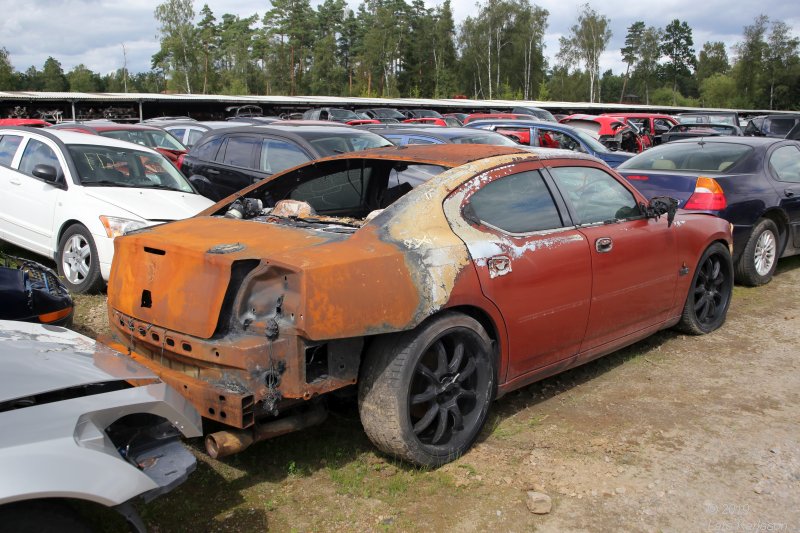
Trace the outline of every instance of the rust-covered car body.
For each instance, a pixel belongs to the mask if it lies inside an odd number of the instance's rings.
[[[560,191],[550,190],[562,224],[545,231],[516,233],[483,223],[466,209],[472,196],[489,183],[522,173],[540,176],[552,187],[552,173],[597,173],[621,185],[643,211],[648,201],[597,159],[564,151],[477,145],[384,148],[327,158],[281,173],[241,191],[190,219],[140,230],[115,240],[115,257],[108,289],[113,345],[152,369],[189,398],[203,416],[236,428],[250,428],[260,419],[317,396],[356,383],[371,344],[379,337],[413,330],[443,311],[457,311],[476,319],[492,339],[496,390],[500,394],[615,350],[680,321],[695,268],[704,250],[716,242],[730,246],[730,226],[713,216],[680,212],[667,215],[582,223]],[[241,218],[229,213],[235,203],[259,199],[276,205]],[[599,253],[597,241],[614,237],[614,253]]]

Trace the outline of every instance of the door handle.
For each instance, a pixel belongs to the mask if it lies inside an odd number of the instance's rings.
[[[12,178],[8,181],[13,185],[21,185],[21,181],[19,179],[15,178]]]
[[[598,238],[595,242],[595,248],[598,253],[606,253],[611,251],[613,247],[613,240],[609,237]]]
[[[213,174],[216,175],[220,173],[218,170],[212,169],[210,168],[206,170],[209,174]]]
[[[796,194],[794,190],[790,189],[786,189],[785,188],[784,193],[787,198],[790,198],[795,197]]]

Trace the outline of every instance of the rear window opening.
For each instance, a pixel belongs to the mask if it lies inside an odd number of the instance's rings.
[[[696,143],[686,143],[666,144],[655,149],[644,152],[636,157],[622,164],[619,169],[650,170],[675,170],[680,171],[725,172],[734,167],[752,152],[752,148],[746,145],[729,143],[721,143],[700,142]]]
[[[218,216],[262,222],[277,223],[341,233],[352,233],[416,187],[447,169],[439,165],[418,164],[386,160],[338,160],[319,164],[301,167],[267,182],[247,192],[244,197],[237,199],[216,212]]]

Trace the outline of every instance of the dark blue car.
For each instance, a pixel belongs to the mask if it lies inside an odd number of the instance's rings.
[[[665,195],[678,199],[680,208],[710,212],[733,223],[734,259],[737,283],[753,286],[767,283],[774,273],[778,258],[800,253],[800,142],[771,138],[719,136],[678,140],[649,149],[621,165],[617,170],[647,197]]]
[[[492,130],[507,136],[520,143],[525,145],[572,150],[592,155],[606,162],[613,169],[636,154],[610,150],[596,139],[584,131],[567,125],[546,121],[541,121],[513,119],[486,119],[468,123],[465,127]]]
[[[404,127],[401,125],[384,127],[368,125],[363,127],[381,135],[394,144],[399,146],[413,144],[481,144],[494,145],[517,146],[515,141],[505,136],[495,132],[470,129],[462,127],[452,127],[430,126],[419,127],[409,126]]]

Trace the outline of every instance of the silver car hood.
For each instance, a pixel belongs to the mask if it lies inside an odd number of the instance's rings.
[[[65,328],[38,324],[0,320],[0,402],[11,400],[48,392],[96,383],[124,380],[134,380],[159,381],[158,377],[147,369],[115,351],[89,338]]]

